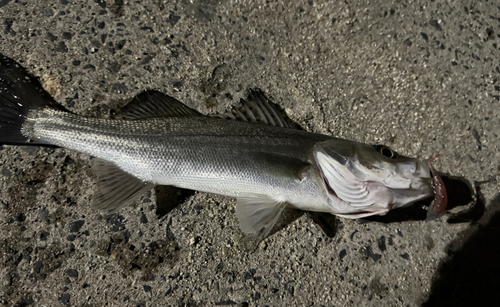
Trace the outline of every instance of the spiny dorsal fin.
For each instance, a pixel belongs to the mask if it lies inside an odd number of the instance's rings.
[[[128,120],[133,120],[150,118],[169,117],[203,116],[201,113],[186,106],[174,98],[160,92],[152,90],[148,90],[139,94],[117,114],[117,118]]]
[[[97,177],[95,189],[92,201],[92,207],[109,212],[114,212],[138,199],[142,194],[154,187],[153,183],[144,182],[122,170],[114,164],[101,159],[94,159],[92,168]]]
[[[274,104],[258,89],[250,89],[250,93],[246,100],[240,100],[240,106],[233,108],[220,116],[220,117],[248,122],[265,124],[279,127],[294,128],[294,125],[292,124],[281,114],[283,112]]]

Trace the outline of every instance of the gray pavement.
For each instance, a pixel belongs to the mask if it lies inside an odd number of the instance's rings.
[[[107,117],[144,89],[159,89],[205,114],[221,113],[244,97],[247,88],[260,88],[287,112],[289,117],[307,130],[374,144],[385,144],[402,154],[423,159],[440,152],[436,168],[448,175],[451,213],[435,221],[424,221],[425,212],[420,205],[384,218],[365,221],[330,219],[310,213],[294,212],[253,252],[248,252],[234,212],[235,199],[200,193],[164,190],[157,198],[169,206],[159,218],[155,192],[145,195],[140,202],[110,216],[90,208],[95,178],[90,169],[90,156],[59,148],[0,146],[0,302],[6,306],[416,306],[464,305],[498,298],[497,229],[495,210],[499,207],[500,115],[500,6],[494,1],[279,1],[101,1],[4,1],[0,1],[0,52],[18,61],[42,81],[54,98],[72,112],[88,116]],[[479,189],[479,202],[470,201],[474,183]]]

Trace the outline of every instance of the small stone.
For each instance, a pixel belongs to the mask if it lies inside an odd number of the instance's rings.
[[[63,303],[65,306],[69,306],[70,304],[70,294],[66,293],[62,294],[59,298],[59,301]]]
[[[340,251],[339,255],[339,259],[342,260],[343,260],[343,259],[347,254],[346,249],[344,249]]]
[[[40,261],[39,261],[35,263],[34,268],[34,272],[38,274],[39,272],[40,274],[40,272],[43,267],[43,263]]]
[[[73,232],[78,232],[85,223],[85,221],[83,220],[77,220],[79,221],[75,221],[70,224],[70,232],[75,233]]]
[[[49,217],[49,213],[46,207],[42,207],[38,209],[38,218],[42,221],[48,221]]]
[[[118,214],[114,213],[116,214],[112,214],[107,217],[107,222],[111,225],[110,230],[113,232],[117,232],[125,229],[125,225],[124,222],[125,218],[122,215]]]
[[[58,46],[56,47],[56,51],[59,52],[65,53],[68,52],[68,48],[64,42],[59,42]]]
[[[74,163],[74,161],[70,156],[66,156],[66,157],[63,163],[65,165],[70,165]]]
[[[56,36],[49,32],[47,32],[47,37],[51,42],[55,42],[53,41],[57,40],[57,36]]]
[[[42,231],[40,234],[40,240],[45,241],[46,241],[49,235],[50,234],[46,231]]]
[[[69,277],[78,278],[78,271],[74,269],[67,269],[65,272]]]
[[[25,221],[26,220],[26,216],[22,213],[20,213],[20,214],[16,216],[16,221],[21,222]]]
[[[385,236],[381,236],[377,241],[377,244],[379,248],[382,252],[386,250],[386,247]]]

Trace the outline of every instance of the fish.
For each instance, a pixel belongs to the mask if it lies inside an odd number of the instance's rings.
[[[236,214],[242,231],[262,239],[268,235],[286,207],[309,211],[324,212],[350,219],[385,214],[393,209],[407,206],[434,194],[428,162],[403,156],[386,146],[366,144],[302,130],[294,128],[279,109],[259,90],[249,90],[248,98],[241,100],[239,106],[220,116],[206,116],[165,94],[155,90],[147,90],[137,95],[114,119],[85,117],[68,111],[44,90],[38,80],[13,59],[0,54],[0,144],[21,145],[46,145],[62,147],[93,156],[92,168],[97,177],[91,207],[113,213],[138,199],[142,194],[157,185],[166,185],[222,195],[236,198]]]

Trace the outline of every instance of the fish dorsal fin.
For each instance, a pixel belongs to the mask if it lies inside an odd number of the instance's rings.
[[[92,168],[97,177],[95,189],[92,202],[92,207],[109,212],[114,212],[138,199],[143,193],[153,188],[154,184],[142,181],[139,179],[127,173],[114,164],[101,159],[94,159]]]
[[[238,217],[241,230],[246,233],[255,236],[260,240],[268,236],[282,213],[286,206],[286,203],[277,201],[265,195],[253,194],[237,198],[236,212]]]
[[[174,98],[160,92],[152,90],[148,90],[141,93],[134,97],[132,101],[123,108],[121,109],[119,114],[117,114],[117,118],[128,120],[134,120],[150,118],[171,117],[203,116],[202,114],[195,110],[188,107]]]
[[[261,90],[257,89],[251,89],[249,95],[246,100],[241,99],[240,106],[234,107],[222,115],[223,118],[231,119],[248,122],[265,124],[273,126],[291,128],[295,127],[282,115],[282,111],[263,94]]]

